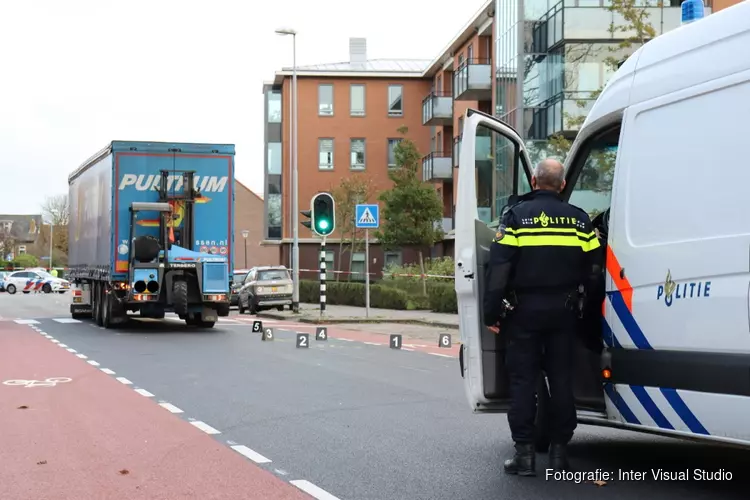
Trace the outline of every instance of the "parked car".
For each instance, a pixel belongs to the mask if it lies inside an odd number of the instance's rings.
[[[249,271],[248,269],[239,269],[233,271],[231,294],[230,303],[230,307],[238,305],[238,301],[239,291],[243,284],[244,280],[247,275]]]
[[[42,270],[24,270],[11,273],[5,278],[5,285],[6,291],[10,294],[14,294],[18,291],[25,293],[29,293],[35,290],[41,291],[45,293],[50,293],[54,292],[63,293],[70,289],[70,281],[55,277]]]
[[[239,314],[243,314],[247,310],[251,315],[263,310],[275,308],[282,312],[285,306],[292,307],[293,283],[288,269],[284,266],[262,266],[250,269],[245,278],[239,292],[238,301]]]

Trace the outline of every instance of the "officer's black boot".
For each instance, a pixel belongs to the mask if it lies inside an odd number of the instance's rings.
[[[536,476],[535,463],[536,456],[534,445],[531,443],[518,443],[514,445],[516,451],[514,457],[505,461],[504,465],[505,473],[510,474],[524,476]]]
[[[564,444],[552,443],[549,452],[549,468],[557,472],[567,470],[569,469],[569,465],[567,455],[567,446]]]

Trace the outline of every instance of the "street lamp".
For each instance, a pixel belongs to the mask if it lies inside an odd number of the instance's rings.
[[[283,36],[291,35],[293,40],[292,95],[292,134],[290,146],[292,165],[292,219],[293,241],[292,259],[293,275],[293,287],[292,308],[294,312],[299,312],[299,237],[298,233],[299,219],[298,196],[298,149],[297,145],[298,127],[297,79],[296,62],[296,31],[288,28],[282,28],[275,31],[276,34]]]
[[[247,269],[247,239],[249,234],[249,230],[242,230],[241,234],[244,240],[244,268]]]

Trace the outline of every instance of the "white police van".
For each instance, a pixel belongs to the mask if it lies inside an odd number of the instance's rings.
[[[602,310],[604,338],[599,348],[579,344],[575,390],[579,422],[750,446],[750,300],[750,217],[747,212],[750,169],[744,154],[750,120],[750,2],[744,2],[658,37],[635,52],[614,74],[589,113],[566,159],[567,186],[562,196],[587,211],[602,213],[593,222],[608,233],[606,260],[606,296]],[[490,116],[470,109],[465,116],[459,167],[456,218],[456,279],[462,346],[460,361],[469,403],[474,412],[505,412],[508,408],[507,378],[504,368],[505,337],[491,333],[482,325],[481,302],[485,273],[493,231],[478,218],[476,173],[483,161],[493,162],[495,199],[528,192],[531,167],[527,147],[513,129]]]

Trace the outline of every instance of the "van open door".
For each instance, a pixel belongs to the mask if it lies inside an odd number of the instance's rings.
[[[483,325],[482,300],[490,248],[495,231],[479,218],[478,205],[478,191],[486,192],[487,186],[477,186],[477,177],[482,177],[478,171],[489,169],[493,174],[492,195],[498,215],[510,197],[530,191],[531,167],[524,142],[515,130],[494,117],[469,108],[465,116],[459,161],[456,211],[455,216],[455,287],[457,295],[461,341],[460,362],[467,397],[474,412],[506,412],[509,408],[509,396],[505,364],[506,338],[502,335],[495,335]]]

